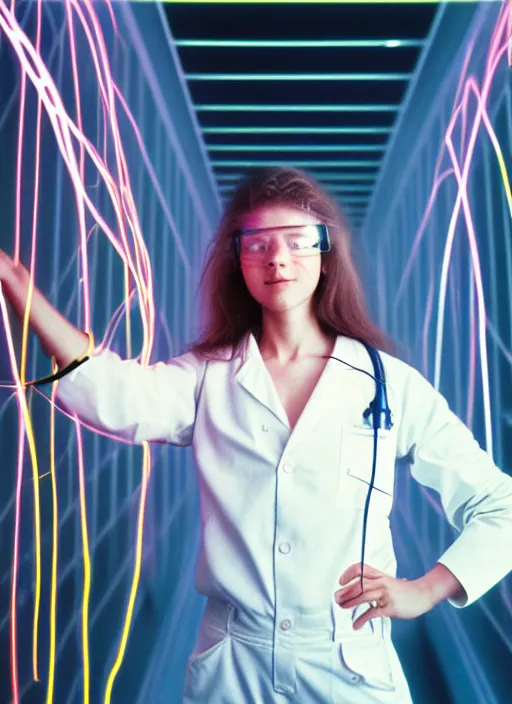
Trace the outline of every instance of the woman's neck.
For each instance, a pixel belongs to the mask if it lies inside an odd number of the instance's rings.
[[[290,361],[296,361],[306,357],[330,354],[332,349],[333,337],[323,332],[315,319],[304,318],[294,319],[289,314],[285,317],[263,315],[261,335],[258,342],[262,358],[268,360],[273,360],[278,363],[284,364]]]

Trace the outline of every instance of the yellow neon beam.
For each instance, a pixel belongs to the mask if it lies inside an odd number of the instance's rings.
[[[38,661],[39,633],[39,626],[41,595],[41,541],[39,475],[38,460],[32,423],[26,399],[26,389],[20,388],[19,399],[25,421],[25,428],[32,468],[34,503],[34,518],[35,584],[33,623],[33,634],[32,653],[34,681],[39,682]],[[33,263],[30,270],[29,285],[22,329],[22,340],[19,379],[22,388],[25,386],[26,376],[29,323],[34,287]]]
[[[53,700],[55,680],[56,642],[57,600],[58,562],[58,502],[55,455],[55,405],[57,389],[57,382],[52,385],[50,416],[50,471],[52,491],[52,553],[50,599],[50,622],[49,645],[48,682],[46,704],[52,704]],[[53,359],[52,366],[52,375],[57,371],[57,365]]]
[[[112,693],[115,679],[120,669],[126,648],[130,627],[132,620],[135,603],[140,576],[141,571],[145,509],[147,497],[147,492],[151,468],[151,450],[148,442],[143,442],[143,458],[142,483],[138,517],[136,544],[134,567],[125,621],[115,661],[108,678],[105,693],[104,704],[111,704]]]
[[[83,558],[83,586],[82,609],[82,648],[83,670],[83,704],[89,704],[90,700],[90,664],[89,641],[89,628],[88,623],[91,586],[91,565],[89,541],[87,522],[85,475],[84,458],[81,427],[78,418],[75,418],[78,460],[80,518]]]

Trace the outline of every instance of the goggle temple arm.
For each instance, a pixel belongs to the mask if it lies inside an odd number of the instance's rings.
[[[330,252],[331,246],[329,235],[328,227],[324,224],[318,225],[320,236],[320,246],[319,248],[321,252]]]
[[[234,258],[235,268],[240,268],[240,238],[242,234],[242,230],[236,230],[233,236],[233,254]]]

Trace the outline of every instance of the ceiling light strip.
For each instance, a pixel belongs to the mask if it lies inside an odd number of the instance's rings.
[[[233,40],[189,39],[179,39],[174,42],[178,47],[228,48],[413,48],[425,46],[424,40],[414,39],[348,39],[326,40],[292,40],[288,39],[276,40]]]
[[[300,144],[294,145],[266,144],[260,145],[254,144],[250,145],[238,144],[229,145],[223,144],[206,144],[208,152],[313,152],[381,152],[385,150],[387,145],[383,144],[379,145],[356,144],[350,145],[308,145]]]
[[[280,134],[287,134],[304,135],[313,134],[320,135],[343,134],[390,134],[392,131],[392,127],[360,127],[354,126],[352,127],[203,127],[202,132],[206,135],[245,134],[259,134],[263,135]]]
[[[308,74],[298,73],[190,73],[185,75],[186,80],[191,81],[266,81],[375,81],[408,81],[411,77],[412,73],[312,73]]]
[[[371,189],[367,190],[365,194],[354,193],[349,190],[344,191],[335,189],[328,189],[333,193],[344,197],[344,201],[356,204],[367,203],[371,195]],[[231,186],[227,187],[220,187],[219,191],[224,197],[228,197],[234,194],[237,190],[236,186]]]
[[[344,185],[325,183],[325,182],[321,184],[331,191],[337,194],[352,193],[362,193],[371,194],[374,188],[370,185]],[[237,183],[222,184],[221,182],[218,186],[220,193],[234,193],[237,188]]]
[[[355,193],[364,193],[369,197],[373,191],[373,187],[364,186],[362,187],[355,185],[351,186],[349,185],[345,187],[340,187],[336,184],[333,185],[326,183],[321,184],[328,190],[336,194]]]
[[[336,105],[328,104],[253,104],[226,104],[201,104],[195,105],[196,111],[223,112],[373,112],[397,112],[400,106],[397,104],[377,104],[373,105],[367,104],[340,104]]]
[[[366,204],[364,207],[355,207],[348,204],[342,199],[338,197],[334,197],[334,201],[340,206],[345,215],[351,219],[356,219],[358,220],[366,215],[368,208]],[[228,198],[221,198],[221,202],[224,207],[228,205],[231,201],[231,198],[227,197]]]
[[[344,183],[361,182],[374,182],[376,177],[376,173],[350,173],[322,172],[313,168],[311,170],[316,179],[324,184]],[[218,183],[224,183],[232,181],[239,181],[243,179],[245,174],[241,172],[227,173],[217,172],[215,174]]]
[[[361,202],[352,202],[348,199],[339,196],[335,196],[336,200],[343,204],[344,208],[355,214],[360,214],[365,211],[366,211],[369,201]],[[221,194],[221,199],[223,203],[229,202],[232,198],[232,194]]]
[[[377,167],[381,165],[381,160],[366,161],[360,160],[326,160],[317,161],[307,160],[295,160],[287,165],[291,167],[319,167],[323,168],[354,167]],[[266,167],[272,167],[287,166],[286,162],[273,160],[255,159],[257,160],[211,160],[212,167],[221,168],[237,168]]]

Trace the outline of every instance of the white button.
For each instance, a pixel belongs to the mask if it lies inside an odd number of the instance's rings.
[[[283,467],[283,471],[286,473],[290,473],[293,471],[293,467],[292,466],[288,464],[284,464]]]
[[[280,626],[282,630],[286,631],[290,629],[292,624],[291,623],[290,621],[286,619],[281,622]]]
[[[262,425],[262,431],[264,432],[268,432],[268,427],[266,425]]]
[[[284,542],[279,545],[279,551],[283,554],[287,554],[291,551],[291,547],[289,543],[285,542]]]

